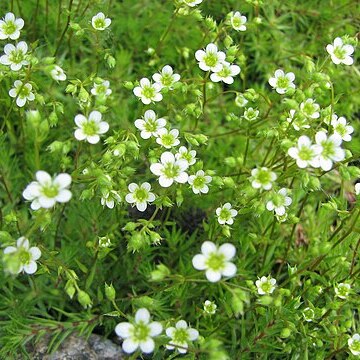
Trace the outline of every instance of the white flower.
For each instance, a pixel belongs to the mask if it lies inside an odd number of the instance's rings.
[[[300,110],[305,117],[313,119],[316,119],[320,117],[320,112],[319,114],[320,107],[315,101],[315,100],[310,98],[300,104]]]
[[[153,80],[161,86],[167,88],[172,89],[173,85],[180,80],[180,75],[178,74],[174,74],[173,71],[172,67],[168,65],[167,65],[162,68],[161,73],[156,73],[152,76]]]
[[[15,15],[9,11],[1,21],[0,19],[0,40],[4,40],[10,38],[11,40],[15,40],[19,38],[20,36],[20,30],[23,28],[24,24],[24,20],[21,18],[15,18]]]
[[[24,41],[20,41],[15,47],[13,44],[9,44],[5,45],[4,50],[5,54],[0,57],[0,64],[4,65],[9,66],[12,71],[16,71],[20,70],[23,66],[25,66],[29,64],[29,62],[26,58],[26,54],[28,49],[28,45]]]
[[[218,51],[218,49],[216,45],[212,43],[211,43],[209,44],[208,44],[205,50],[197,50],[195,54],[195,57],[198,62],[199,60],[199,65],[200,69],[204,71],[208,71],[210,70],[214,72],[220,71],[222,68],[222,64],[225,60],[226,56],[224,52],[220,51]]]
[[[157,130],[157,135],[156,142],[166,148],[169,149],[180,144],[180,140],[178,138],[179,134],[179,130],[175,129],[170,130],[170,131],[164,128]]]
[[[72,180],[70,175],[66,173],[62,173],[52,178],[47,172],[43,171],[37,171],[35,175],[37,181],[33,181],[27,186],[23,192],[23,197],[27,200],[32,201],[31,205],[31,209],[36,210],[40,208],[46,208],[44,209],[52,208],[57,202],[62,203],[66,203],[71,199],[72,195],[68,188],[70,185]]]
[[[152,101],[157,102],[161,101],[163,98],[162,94],[160,93],[161,89],[161,85],[157,83],[152,84],[149,79],[145,78],[142,78],[139,83],[140,83],[140,86],[138,86],[133,89],[133,94],[134,92],[135,96],[139,97],[143,104],[150,104]]]
[[[267,295],[272,294],[275,289],[276,280],[274,278],[268,277],[263,276],[258,280],[254,283],[257,287],[258,293],[261,295]]]
[[[156,113],[152,110],[147,110],[144,115],[144,118],[135,120],[135,126],[140,130],[141,130],[140,136],[144,139],[148,139],[152,136],[157,137],[160,130],[164,128],[166,124],[166,119],[162,118],[157,119],[157,117]]]
[[[101,31],[105,30],[106,28],[110,26],[111,22],[111,19],[105,17],[104,13],[100,12],[98,14],[92,17],[92,25],[94,29]]]
[[[333,134],[328,138],[324,131],[320,131],[316,133],[315,138],[317,145],[317,150],[319,153],[319,160],[320,166],[325,172],[331,169],[333,165],[333,162],[340,161],[344,160],[345,156],[345,152],[340,146],[342,142],[341,136],[337,134]]]
[[[320,149],[315,145],[311,145],[311,141],[306,135],[299,137],[297,147],[292,147],[288,149],[288,153],[292,158],[296,160],[297,166],[300,168],[305,168],[309,165],[317,169],[320,165],[318,156],[320,153]]]
[[[243,117],[248,121],[254,121],[258,118],[259,114],[259,110],[253,109],[251,106],[244,111]]]
[[[240,12],[238,11],[234,12],[236,13],[232,12],[230,14],[230,23],[234,30],[239,31],[245,31],[246,29],[246,25],[247,20],[246,16],[242,16]]]
[[[172,350],[177,349],[179,353],[183,354],[187,353],[188,342],[194,341],[199,337],[199,333],[196,329],[189,327],[185,320],[181,320],[176,323],[175,327],[170,327],[166,329],[166,335],[172,339],[168,342],[170,343],[166,345],[167,350]]]
[[[180,159],[176,160],[174,155],[169,152],[164,152],[161,156],[159,163],[152,164],[150,167],[150,171],[157,176],[159,176],[159,184],[163,187],[168,187],[172,185],[174,181],[180,183],[186,183],[188,179],[188,175],[185,171],[188,169],[188,164],[186,160]]]
[[[235,256],[236,250],[235,246],[229,243],[226,243],[218,247],[211,241],[204,241],[201,247],[202,254],[198,254],[193,257],[192,262],[195,269],[200,270],[205,270],[205,274],[207,278],[210,282],[216,282],[220,280],[221,276],[230,277],[234,276],[236,274],[237,268],[230,260]]]
[[[360,335],[356,333],[349,339],[348,340],[348,345],[350,350],[352,354],[356,356],[360,356]]]
[[[243,94],[237,94],[236,98],[235,99],[235,105],[239,107],[245,107],[248,102],[248,101],[244,96]]]
[[[201,4],[203,0],[183,0],[185,4],[191,7],[195,7],[195,6],[200,4],[200,2]]]
[[[95,83],[93,84],[93,88],[91,89],[91,93],[95,96],[101,96],[106,97],[110,95],[111,95],[112,91],[109,87],[110,86],[110,82],[106,80],[104,80],[99,84]]]
[[[188,179],[188,183],[192,186],[192,189],[195,194],[204,193],[208,193],[209,189],[208,184],[212,181],[212,177],[207,175],[204,174],[206,173],[202,170],[198,170],[195,175],[191,175]]]
[[[333,126],[333,130],[335,134],[337,134],[341,136],[342,140],[347,142],[351,141],[351,134],[352,134],[354,130],[352,126],[348,125],[347,124],[346,118],[344,117],[337,118],[337,115],[336,117],[332,117],[331,124]]]
[[[216,313],[217,305],[213,302],[209,300],[206,300],[204,303],[204,312],[208,314],[212,315]]]
[[[142,212],[146,210],[147,206],[147,203],[153,202],[155,200],[155,196],[151,191],[150,193],[151,187],[151,185],[147,182],[143,182],[140,186],[135,183],[133,183],[129,184],[128,188],[130,192],[126,195],[125,199],[128,203],[132,204],[136,204],[137,209]]]
[[[270,190],[272,187],[272,182],[273,182],[277,179],[277,175],[269,169],[265,167],[260,167],[262,168],[257,168],[252,170],[251,173],[251,178],[250,178],[252,185],[253,188],[258,189]]]
[[[97,144],[100,140],[100,135],[106,133],[109,129],[109,123],[102,121],[102,114],[98,111],[92,111],[87,119],[83,114],[76,115],[74,121],[78,128],[75,130],[74,135],[77,140],[81,141],[85,140],[92,144]]]
[[[303,314],[304,319],[308,322],[312,322],[315,316],[315,314],[314,310],[308,307],[304,309],[302,314]]]
[[[234,81],[233,77],[234,77],[239,74],[241,70],[239,66],[235,65],[231,65],[231,64],[225,61],[221,64],[221,69],[217,71],[210,75],[210,79],[214,82],[218,82],[222,81],[227,84],[232,84]]]
[[[16,246],[9,246],[4,249],[4,254],[12,254],[9,256],[16,258],[15,269],[8,268],[12,273],[17,274],[23,271],[29,274],[34,274],[37,270],[37,265],[36,261],[41,257],[41,250],[37,247],[30,247],[29,249],[30,244],[28,239],[24,237],[20,237],[17,241]]]
[[[233,209],[231,204],[229,203],[225,203],[223,206],[216,209],[216,215],[218,216],[218,220],[219,224],[223,225],[226,224],[231,225],[234,223],[234,219],[233,218],[238,214],[237,210]]]
[[[35,96],[31,90],[32,90],[32,85],[29,83],[25,83],[25,85],[22,81],[18,80],[17,79],[14,83],[14,88],[10,89],[9,94],[12,98],[16,98],[16,102],[17,106],[22,107],[26,104],[27,101],[33,101],[35,98]]]
[[[356,183],[354,188],[355,192],[356,195],[360,195],[360,182],[358,183]]]
[[[289,115],[286,120],[291,124],[296,131],[298,131],[301,129],[306,129],[310,128],[310,126],[306,121],[305,122],[306,118],[302,118],[298,116],[297,115],[296,110],[292,109],[289,111]]]
[[[292,202],[291,198],[287,196],[287,189],[285,188],[281,188],[277,193],[272,196],[272,200],[268,201],[266,205],[267,210],[271,211],[275,211],[276,215],[281,216],[285,215],[286,209]]]
[[[354,47],[351,45],[344,45],[342,40],[339,36],[334,40],[333,44],[329,44],[325,47],[327,51],[331,57],[332,62],[335,64],[339,64],[352,65],[353,63],[353,58],[350,56],[352,55],[354,51]]]
[[[288,89],[291,88],[295,88],[295,84],[293,83],[295,79],[295,77],[294,73],[290,72],[285,74],[283,70],[279,69],[275,71],[274,77],[271,77],[268,82],[269,82],[270,86],[271,86],[275,89],[277,93],[281,94],[285,94]]]
[[[185,146],[181,146],[178,151],[179,152],[175,154],[175,158],[178,160],[181,159],[186,160],[189,166],[195,164],[196,160],[196,151],[194,150],[188,150]]]
[[[350,284],[344,283],[340,283],[336,286],[335,287],[335,296],[336,296],[342,299],[346,299],[348,296],[351,288]]]
[[[104,206],[106,205],[108,208],[113,209],[115,205],[121,201],[121,197],[116,191],[112,190],[110,190],[110,191],[104,194],[101,199],[101,205]]]
[[[111,239],[105,236],[106,237],[99,237],[98,240],[99,247],[103,248],[107,248],[111,246],[112,245],[111,240]]]
[[[51,77],[56,81],[65,81],[67,77],[63,69],[57,65],[55,65],[53,69],[50,72]]]
[[[133,323],[125,322],[118,323],[115,329],[116,334],[124,340],[122,345],[122,349],[127,353],[130,354],[136,351],[140,346],[140,350],[144,353],[151,353],[154,351],[155,345],[153,338],[161,334],[163,330],[162,325],[158,322],[150,322],[150,315],[149,311],[145,308],[141,308],[136,312],[135,316],[135,320]]]

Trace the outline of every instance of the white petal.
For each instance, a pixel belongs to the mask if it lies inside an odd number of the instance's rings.
[[[55,200],[58,202],[63,203],[67,202],[72,198],[72,194],[70,190],[66,189],[61,189],[63,190],[60,190],[58,195],[56,196]]]
[[[174,156],[171,152],[165,151],[167,152],[162,153],[161,157],[161,161],[163,164],[166,163],[173,163],[175,162],[175,158]]]
[[[36,272],[37,270],[37,265],[35,261],[31,261],[27,264],[23,265],[24,271],[29,274],[32,274]]]
[[[133,339],[134,338],[129,338],[125,339],[122,345],[122,347],[123,351],[129,354],[133,353],[138,347],[139,345],[138,341]]]
[[[206,256],[217,251],[217,247],[216,246],[213,242],[209,241],[204,241],[201,247],[201,250],[202,254]]]
[[[166,187],[164,188],[169,187],[173,184],[174,180],[172,178],[170,179],[164,176],[160,176],[159,178],[159,182],[160,186],[164,187]]]
[[[237,269],[236,265],[231,262],[227,262],[224,269],[223,268],[222,275],[227,277],[231,277],[235,276]]]
[[[48,198],[44,196],[42,196],[38,198],[39,203],[42,208],[51,208],[55,205],[56,201],[54,198]]]
[[[157,336],[161,334],[163,330],[163,328],[160,322],[153,322],[149,324],[150,332],[150,336],[153,337]]]
[[[144,341],[140,342],[140,348],[143,353],[152,353],[154,351],[155,345],[154,340],[152,338],[148,337],[146,341]]]
[[[184,172],[181,172],[175,179],[176,182],[181,183],[182,183],[182,184],[187,182],[188,178],[188,174]]]
[[[38,260],[41,256],[41,252],[39,248],[37,247],[31,247],[29,250],[30,253],[32,257],[33,262],[34,261]]]
[[[12,253],[17,251],[17,248],[13,246],[9,246],[5,248],[3,252],[5,254],[7,254]]]
[[[229,243],[224,243],[226,244],[223,244],[219,247],[218,252],[224,255],[226,260],[230,260],[235,256],[236,252],[236,250],[235,246]]]
[[[127,322],[122,322],[118,324],[117,324],[115,328],[115,331],[118,336],[125,339],[126,338],[128,338],[131,334],[131,333],[134,328],[135,327],[131,324]]]
[[[149,311],[145,308],[141,308],[136,312],[135,317],[135,322],[138,323],[141,321],[145,324],[148,324],[150,320],[150,315]]]
[[[60,188],[66,188],[70,186],[72,180],[70,175],[66,173],[62,173],[58,175],[57,175],[54,180],[53,182],[54,184],[59,185]]]
[[[198,330],[191,328],[189,328],[187,332],[188,332],[189,338],[190,341],[194,341],[195,340],[199,337],[199,333]]]
[[[18,249],[19,248],[21,247],[27,249],[29,248],[29,241],[28,239],[24,237],[20,237],[19,239],[18,237],[16,244]]]
[[[92,111],[89,116],[89,120],[91,120],[95,122],[96,123],[100,123],[102,118],[102,114],[98,111]]]
[[[205,263],[206,259],[204,255],[202,254],[198,254],[194,256],[192,260],[193,267],[198,270],[205,270],[206,268]]]
[[[109,129],[109,124],[106,122],[103,121],[99,123],[99,127],[98,134],[102,134],[106,133]]]
[[[207,278],[210,282],[216,282],[220,280],[221,278],[221,273],[219,272],[208,269],[205,274]]]
[[[83,115],[81,114],[79,114],[75,116],[74,120],[76,125],[81,128],[83,124],[87,122],[87,118]]]
[[[85,139],[86,139],[87,136],[84,133],[82,129],[76,129],[74,133],[74,137],[78,140],[81,141]]]
[[[136,206],[138,210],[138,211],[143,212],[145,211],[147,207],[147,203],[145,202],[138,202],[137,201]]]
[[[86,136],[88,137],[86,138],[89,143],[92,144],[97,144],[100,140],[100,139],[99,135],[95,134],[95,135],[90,136]]]
[[[47,172],[43,171],[39,170],[41,171],[37,171],[35,175],[38,182],[42,185],[46,185],[52,182],[52,178],[51,177]]]
[[[176,328],[179,328],[177,329],[181,328],[186,329],[188,326],[186,322],[187,321],[181,320],[179,320],[176,324]]]

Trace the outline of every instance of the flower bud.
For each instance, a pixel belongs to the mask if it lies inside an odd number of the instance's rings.
[[[108,285],[105,282],[105,295],[111,302],[115,301],[116,293],[116,292],[112,284]]]

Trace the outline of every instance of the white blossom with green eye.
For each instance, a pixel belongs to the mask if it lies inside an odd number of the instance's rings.
[[[135,120],[135,127],[141,130],[140,136],[144,139],[148,139],[152,136],[154,137],[158,137],[158,132],[166,126],[166,120],[163,118],[157,118],[157,117],[156,113],[152,110],[147,110],[144,114],[144,118]]]
[[[345,45],[340,37],[336,37],[333,43],[334,44],[329,44],[325,47],[328,53],[331,57],[332,62],[337,65],[340,64],[351,65],[353,64],[353,60],[352,55],[354,52],[354,47],[351,45],[347,44]]]
[[[247,20],[246,16],[240,15],[242,14],[238,11],[234,12],[232,12],[229,14],[230,18],[230,23],[233,29],[237,31],[246,31],[246,25]]]
[[[335,289],[335,296],[340,298],[341,299],[346,300],[349,295],[351,288],[350,284],[344,283],[339,283],[339,284],[335,286],[334,291]]]
[[[202,3],[203,0],[183,0],[183,2],[187,5],[191,7],[194,7]]]
[[[224,52],[218,50],[217,46],[215,44],[211,43],[207,45],[205,50],[197,50],[195,54],[195,58],[200,63],[198,64],[201,70],[205,71],[209,71],[216,72],[221,70],[222,68],[222,64],[225,60],[226,56]]]
[[[167,130],[166,128],[162,128],[157,131],[157,135],[156,142],[167,149],[169,149],[176,146],[180,144],[180,140],[178,138],[179,134],[179,130],[177,129]]]
[[[142,103],[147,105],[151,103],[152,102],[158,102],[162,100],[163,98],[162,94],[160,93],[161,89],[161,85],[157,83],[151,83],[149,79],[145,78],[142,78],[139,83],[139,86],[135,87],[133,90],[134,95],[138,97],[142,102]]]
[[[162,68],[162,69],[160,73],[156,73],[152,76],[153,80],[163,88],[167,88],[171,90],[173,89],[173,85],[181,79],[179,78],[181,78],[179,74],[174,73],[172,67],[168,65],[167,65]]]
[[[9,272],[13,274],[17,274],[23,271],[29,274],[34,274],[37,270],[37,265],[36,261],[41,257],[41,250],[37,247],[30,247],[29,240],[24,237],[20,237],[17,241],[16,246],[9,246],[4,249],[5,259],[5,264],[6,268]]]
[[[206,314],[213,315],[216,313],[217,306],[214,301],[206,300],[203,305],[204,311]]]
[[[78,128],[75,130],[74,135],[77,140],[81,141],[85,140],[91,144],[97,144],[100,140],[100,135],[106,133],[109,129],[109,124],[102,120],[102,114],[98,111],[92,111],[88,118],[81,114],[76,115],[74,121]]]
[[[106,206],[110,209],[113,209],[115,205],[121,202],[121,197],[116,191],[112,190],[111,190],[107,192],[101,197],[101,204],[102,206]]]
[[[151,185],[147,182],[145,182],[140,185],[138,185],[134,183],[129,184],[128,188],[130,192],[130,193],[127,194],[125,198],[126,202],[130,203],[131,204],[135,204],[137,209],[142,212],[146,210],[148,203],[152,203],[155,199],[155,195],[150,191],[151,189]]]
[[[233,77],[234,77],[239,74],[241,70],[239,66],[231,64],[228,62],[224,61],[221,65],[221,69],[211,74],[210,77],[211,81],[215,82],[219,82],[221,81],[227,84],[232,84],[234,81]]]
[[[311,140],[307,136],[303,135],[298,140],[297,146],[289,148],[288,151],[289,156],[296,160],[297,166],[300,168],[305,168],[309,165],[317,169],[320,165],[319,160],[319,155],[321,150],[315,145],[311,144]]]
[[[286,209],[292,202],[292,199],[288,196],[287,195],[287,189],[285,188],[281,188],[277,193],[272,195],[271,200],[267,202],[266,206],[267,210],[272,211],[274,211],[276,215],[281,216],[285,215]]]
[[[155,343],[153,338],[161,334],[163,330],[161,323],[157,322],[150,322],[150,315],[149,311],[145,308],[140,308],[136,313],[134,322],[131,323],[127,322],[122,322],[118,324],[115,328],[115,332],[120,338],[124,339],[122,346],[123,351],[129,354],[133,353],[139,348],[144,353],[148,354],[153,352],[155,347]]]
[[[9,66],[12,71],[16,71],[20,70],[23,66],[29,65],[29,61],[26,59],[26,55],[28,50],[28,46],[26,42],[22,41],[14,46],[13,44],[9,44],[5,45],[4,50],[5,54],[0,57],[0,64],[4,65]]]
[[[204,194],[208,193],[209,189],[208,184],[210,184],[212,180],[212,176],[205,175],[205,172],[202,170],[198,170],[195,175],[190,175],[188,179],[188,182],[192,187],[193,192],[196,194],[204,193]]]
[[[296,88],[294,83],[295,77],[294,73],[290,72],[285,74],[283,70],[279,69],[277,71],[276,69],[274,76],[269,79],[269,84],[275,89],[277,93],[281,94],[285,94],[287,90],[292,88],[292,89]]]
[[[178,151],[175,155],[176,160],[181,159],[186,160],[189,166],[195,164],[196,162],[196,151],[194,150],[188,150],[185,146],[181,146]]]
[[[302,313],[303,317],[304,317],[305,321],[310,322],[312,322],[314,320],[315,314],[314,310],[308,307],[304,309]]]
[[[243,118],[248,121],[254,121],[258,118],[259,114],[259,110],[253,109],[251,106],[244,111]]]
[[[233,209],[231,204],[228,202],[223,205],[223,206],[216,209],[216,216],[217,214],[219,224],[223,225],[225,224],[232,225],[234,222],[234,217],[237,216],[238,212],[237,210]]]
[[[348,338],[348,343],[349,349],[354,356],[360,356],[360,335],[356,333],[349,339]]]
[[[199,337],[199,333],[196,329],[189,327],[187,323],[183,320],[181,320],[176,323],[175,327],[170,327],[166,329],[166,335],[170,338],[169,342],[166,346],[166,349],[171,350],[175,349],[181,354],[187,353],[188,343],[195,340]]]
[[[260,168],[256,168],[251,171],[251,175],[250,180],[253,188],[258,189],[270,190],[272,187],[273,182],[277,179],[277,175],[269,169],[266,167],[262,167]]]
[[[93,87],[91,90],[91,95],[92,93],[95,97],[96,96],[106,97],[112,94],[112,90],[110,88],[110,82],[107,80],[105,80],[100,83],[95,83],[94,82]]]
[[[3,40],[8,39],[15,40],[19,38],[20,36],[20,30],[23,28],[24,24],[24,20],[21,18],[15,18],[14,14],[10,12],[6,13],[4,18],[0,20],[0,40]]]
[[[276,287],[276,280],[270,276],[267,277],[263,276],[258,280],[254,282],[257,288],[258,292],[258,294],[263,295],[268,295],[272,294]]]
[[[57,65],[56,64],[50,72],[51,77],[56,81],[64,81],[68,78],[67,77],[64,71],[60,66]]]
[[[33,92],[32,91],[32,86],[29,82],[24,84],[21,80],[16,80],[14,83],[14,88],[10,89],[9,94],[12,98],[16,98],[16,103],[18,107],[23,107],[26,103],[28,101],[33,101],[35,100],[35,96]]]
[[[314,99],[308,98],[310,99],[308,99],[300,104],[300,110],[302,114],[306,117],[310,119],[316,119],[320,117],[320,111],[319,113],[320,107],[317,103],[316,104]]]
[[[235,246],[229,243],[223,244],[219,247],[210,241],[204,241],[201,247],[201,254],[198,254],[193,257],[192,262],[195,269],[200,270],[205,270],[205,274],[207,279],[211,282],[216,282],[220,280],[222,276],[227,277],[232,277],[236,275],[237,267],[231,261],[235,255],[236,251]]]
[[[348,125],[345,117],[339,117],[339,118],[334,114],[336,116],[332,117],[331,124],[333,128],[334,133],[339,135],[340,137],[341,135],[342,140],[347,142],[351,141],[352,137],[351,135],[354,131],[354,129],[352,126]]]
[[[98,14],[92,17],[92,25],[95,30],[102,31],[109,27],[111,23],[111,19],[105,17],[104,13],[100,12]]]
[[[109,238],[106,236],[102,237],[99,237],[98,239],[98,243],[100,248],[107,248],[111,246],[112,244],[110,238]]]

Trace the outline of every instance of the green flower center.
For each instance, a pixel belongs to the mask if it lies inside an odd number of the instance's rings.
[[[144,126],[146,131],[152,133],[157,131],[157,125],[155,120],[150,120],[146,121]]]
[[[313,159],[314,153],[312,149],[308,147],[304,146],[302,146],[299,150],[298,155],[300,159],[305,161],[309,161]]]
[[[105,94],[107,89],[104,85],[98,85],[96,88],[97,93],[101,94]]]
[[[284,204],[284,196],[283,196],[279,194],[276,194],[274,195],[272,200],[275,207],[283,206]]]
[[[343,48],[338,46],[339,47],[335,47],[334,51],[334,55],[339,59],[341,59],[341,60],[345,58],[346,54],[346,52]]]
[[[105,21],[105,20],[101,18],[97,18],[99,19],[96,19],[94,23],[96,29],[97,28],[104,28],[106,26]]]
[[[7,22],[7,23],[3,25],[2,29],[3,31],[6,35],[10,35],[14,33],[17,29],[17,28],[14,22]]]
[[[191,162],[192,158],[193,159],[190,153],[188,152],[184,152],[183,154],[182,152],[180,158],[185,160],[189,162]]]
[[[254,110],[250,109],[246,111],[244,115],[248,120],[255,120],[257,117],[257,112]]]
[[[347,287],[343,286],[339,286],[338,289],[338,295],[341,296],[345,297],[348,296],[349,290]]]
[[[272,288],[272,286],[270,282],[268,281],[265,282],[261,284],[261,289],[266,293],[270,293],[270,292]]]
[[[21,63],[24,59],[24,54],[22,50],[20,49],[18,50],[14,50],[10,53],[9,58],[9,60],[13,63],[17,64]]]
[[[133,195],[136,201],[141,202],[143,202],[147,200],[148,196],[148,191],[142,188],[137,188],[139,189],[136,189]]]
[[[178,344],[187,343],[189,340],[189,335],[187,331],[187,329],[183,328],[176,328],[173,335],[173,342]]]
[[[308,308],[309,309],[305,309],[303,312],[304,316],[306,320],[312,320],[314,316],[314,311],[312,309]]]
[[[256,176],[256,180],[260,183],[264,185],[270,183],[271,181],[271,173],[267,170],[259,169],[259,170]]]
[[[133,335],[135,339],[141,342],[141,341],[145,341],[149,336],[150,332],[150,329],[148,325],[143,323],[144,322],[139,322],[138,324],[134,325],[134,330]]]
[[[323,149],[322,151],[322,155],[324,158],[328,158],[332,157],[335,153],[335,147],[333,143],[333,142],[325,140],[326,141],[321,142],[321,145]]]
[[[304,114],[305,113],[307,115],[312,115],[316,110],[316,109],[313,103],[311,102],[306,102],[304,105],[303,109],[302,109]]]
[[[167,134],[165,134],[161,136],[162,143],[166,146],[172,146],[175,141],[175,138],[173,134],[169,133]]]
[[[161,80],[161,81],[164,86],[168,86],[172,85],[173,81],[173,76],[170,74],[163,74]]]
[[[19,98],[27,98],[30,94],[30,89],[27,89],[29,88],[23,85],[21,85],[17,90],[17,94]]]
[[[203,59],[205,63],[208,67],[212,67],[216,66],[218,62],[218,58],[217,54],[213,53],[207,53],[204,57],[204,59]]]
[[[225,257],[223,254],[214,252],[210,254],[206,260],[205,264],[207,267],[208,268],[214,271],[220,271],[224,268],[225,264]]]
[[[49,184],[50,185],[43,186],[41,190],[42,194],[46,196],[48,198],[53,198],[57,196],[59,192],[59,187],[57,185]]]
[[[234,27],[239,27],[243,24],[240,17],[233,17],[232,19],[232,23]]]
[[[170,178],[174,178],[178,176],[180,172],[180,169],[178,165],[174,165],[173,163],[167,163],[164,167],[163,173],[165,177]]]
[[[202,187],[206,184],[205,177],[203,176],[197,176],[194,180],[193,185],[194,187],[199,189],[204,188]]]
[[[284,76],[283,77],[279,77],[277,80],[277,87],[282,88],[284,89],[289,87],[289,83],[290,83],[289,79]]]
[[[95,121],[89,120],[83,124],[82,127],[84,134],[88,136],[92,136],[98,134],[99,130],[99,126]]]
[[[334,129],[335,131],[336,132],[342,136],[346,135],[347,133],[346,126],[345,126],[341,124],[337,124]]]
[[[145,86],[142,90],[142,92],[143,96],[149,99],[152,99],[155,95],[155,89],[151,86]]]
[[[31,260],[32,258],[30,252],[27,252],[29,251],[23,248],[20,248],[18,251],[18,257],[21,264],[28,264]]]
[[[219,77],[226,78],[230,76],[231,76],[231,72],[229,68],[226,66],[225,66],[217,73]]]
[[[225,221],[230,219],[231,218],[231,214],[230,210],[226,208],[222,208],[220,212],[220,213],[219,217],[223,220],[225,220]]]
[[[360,352],[360,341],[358,340],[353,340],[353,342],[351,346],[349,347],[355,352]]]

